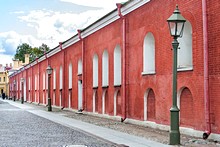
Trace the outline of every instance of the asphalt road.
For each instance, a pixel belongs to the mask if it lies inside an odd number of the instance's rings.
[[[66,147],[70,146],[75,147],[73,146],[82,147],[116,147],[117,145],[108,141],[95,136],[76,129],[66,127],[41,117],[35,115],[26,111],[13,106],[5,102],[0,101],[0,147],[58,147]]]

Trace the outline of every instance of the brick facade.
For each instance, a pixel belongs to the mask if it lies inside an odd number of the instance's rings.
[[[95,113],[120,116],[142,121],[146,120],[155,122],[157,124],[170,125],[170,108],[172,104],[172,54],[171,45],[172,39],[170,36],[168,26],[166,20],[172,13],[177,3],[182,14],[190,23],[192,27],[192,53],[193,69],[190,70],[178,71],[178,95],[180,110],[180,123],[182,127],[193,128],[194,130],[205,131],[206,126],[205,115],[204,92],[204,70],[202,8],[202,2],[199,0],[175,0],[171,1],[157,0],[150,1],[130,1],[122,6],[122,14],[125,14],[124,18],[120,20],[116,10],[101,19],[85,29],[81,30],[81,40],[77,34],[68,40],[62,43],[62,48],[59,46],[55,48],[42,57],[26,66],[24,70],[21,70],[10,77],[10,82],[13,86],[13,80],[20,81],[21,76],[26,79],[26,97],[27,101],[46,104],[46,97],[47,90],[43,89],[43,84],[48,83],[43,81],[43,74],[45,74],[47,65],[51,65],[52,69],[56,69],[56,83],[53,82],[54,75],[52,73],[51,92],[52,104],[67,108],[78,109],[79,85],[80,80],[82,80],[82,102],[83,110]],[[218,0],[208,1],[208,36],[209,58],[209,95],[211,102],[211,115],[212,133],[220,134],[220,110],[218,107],[220,103],[220,93],[217,87],[220,85],[219,74],[219,56],[220,51],[217,39],[219,34],[220,12]],[[143,70],[143,47],[145,35],[149,32],[153,34],[155,41],[155,74],[142,74]],[[127,70],[122,72],[122,85],[114,85],[114,50],[118,44],[121,50],[121,58],[122,68]],[[102,84],[103,80],[102,75],[103,53],[105,49],[108,53],[108,85],[103,87]],[[98,87],[93,87],[93,58],[95,54],[98,56]],[[82,62],[83,70],[82,76],[78,74],[78,63],[81,58]],[[72,81],[69,81],[68,69],[70,62],[72,65]],[[63,88],[60,90],[60,69],[61,65],[63,75],[62,80]],[[35,76],[39,76],[37,84],[38,89],[34,90],[35,80]],[[107,18],[114,19],[113,21],[104,26],[99,26],[110,20],[104,20]],[[125,46],[123,46],[123,25],[125,25]],[[29,84],[28,79],[30,76],[30,81],[31,91],[28,90]],[[72,82],[72,89],[68,88],[69,82]],[[131,12],[127,13],[128,9],[134,8]],[[56,96],[55,103],[53,97],[54,92]],[[56,89],[52,89],[54,84],[56,84]],[[20,99],[20,93],[18,93],[18,99]],[[122,23],[125,18],[126,24]],[[125,83],[123,83],[123,78],[125,78]],[[13,90],[10,95],[13,96]],[[125,53],[123,49],[127,49]],[[125,61],[122,60],[125,56]],[[60,93],[62,98],[60,99]]]

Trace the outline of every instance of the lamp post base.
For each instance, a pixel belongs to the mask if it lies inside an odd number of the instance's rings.
[[[25,103],[24,102],[23,96],[21,99],[21,104]]]
[[[51,100],[51,98],[48,98],[48,111],[52,111]]]
[[[169,144],[172,145],[179,145],[180,143],[180,138],[179,123],[179,109],[177,107],[173,106],[170,110],[171,118],[171,122],[170,133],[170,137]]]
[[[180,132],[178,131],[172,130],[174,131],[170,131],[170,137],[169,144],[172,145],[179,145],[180,143]]]

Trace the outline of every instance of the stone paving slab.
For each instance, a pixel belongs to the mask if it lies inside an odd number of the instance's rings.
[[[55,113],[48,112],[41,110],[33,109],[32,107],[14,102],[12,101],[7,101],[11,104],[15,106],[39,116],[46,118],[50,120],[68,127],[75,128],[89,133],[104,139],[108,140],[117,144],[119,144],[132,147],[162,147],[169,146],[160,143],[148,140],[147,139],[124,133],[109,129],[101,127],[87,123],[70,118],[65,117],[61,115],[59,115]]]
[[[58,147],[73,146],[100,147],[104,146],[109,147],[119,147],[121,146],[114,143],[91,134],[85,132],[78,129],[70,128],[55,122],[56,121],[51,121],[42,117],[39,117],[39,115],[35,115],[27,111],[39,111],[27,106],[16,103],[12,105],[5,103],[1,103],[0,106],[0,147]]]

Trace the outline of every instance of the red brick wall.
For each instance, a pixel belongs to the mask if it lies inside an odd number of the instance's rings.
[[[171,45],[172,39],[169,34],[168,26],[166,20],[173,12],[177,3],[183,15],[191,24],[193,32],[193,70],[178,72],[178,86],[177,90],[179,94],[183,86],[189,89],[184,89],[180,98],[182,103],[180,109],[181,113],[181,122],[183,126],[192,127],[198,130],[205,130],[204,90],[203,63],[203,45],[202,4],[200,0],[177,0],[173,1],[155,0],[150,1],[150,2],[125,16],[127,22],[126,33],[127,40],[126,46],[127,58],[126,63],[127,107],[128,118],[144,120],[144,95],[147,89],[153,89],[155,100],[149,100],[149,107],[152,107],[153,101],[155,104],[155,108],[149,108],[149,115],[150,121],[154,121],[159,124],[170,124],[170,108],[172,104],[172,54]],[[118,43],[122,50],[122,20],[120,19],[83,39],[85,50],[85,62],[83,83],[85,83],[84,110],[92,112],[93,108],[93,58],[94,54],[98,54],[98,72],[99,76],[97,92],[98,103],[97,112],[102,114],[102,96],[105,89],[108,91],[108,101],[106,101],[106,112],[110,115],[114,115],[114,95],[117,90],[120,90],[120,99],[117,100],[117,115],[122,116],[122,107],[124,104],[122,100],[123,87],[114,87],[114,49]],[[219,35],[220,12],[218,0],[208,1],[209,39],[209,72],[210,76],[209,83],[210,88],[212,131],[220,134],[219,123],[220,125],[220,110],[218,107],[220,103],[220,96],[218,88],[220,83],[219,76],[219,66],[220,60],[218,56],[220,53],[217,39]],[[48,60],[52,68],[56,68],[57,87],[56,92],[57,98],[56,105],[59,105],[59,73],[60,65],[62,65],[64,77],[63,102],[64,106],[68,106],[68,66],[71,61],[72,65],[72,100],[71,105],[73,109],[78,109],[78,78],[77,74],[78,66],[78,60],[82,58],[82,44],[79,40],[78,42],[65,49],[65,56],[64,52],[60,52],[53,56],[48,58]],[[155,43],[156,73],[151,75],[142,75],[143,67],[143,47],[144,37],[149,31],[154,35]],[[109,87],[102,88],[102,56],[104,49],[108,49],[109,59]],[[32,80],[31,85],[34,86],[34,73],[38,73],[38,64],[27,70],[27,76],[32,76]],[[47,65],[47,59],[39,64],[40,73],[46,69]],[[182,118],[189,119],[191,116],[189,108],[198,114],[194,115],[194,119],[187,122]],[[193,100],[188,106],[186,100]],[[42,102],[42,94],[40,94],[40,102]],[[151,91],[149,97],[154,97]],[[33,92],[30,96],[33,97]]]
[[[156,117],[155,119],[155,110],[156,112],[155,108],[156,100],[155,99],[155,95],[152,89],[150,89],[148,93],[147,102],[147,119],[151,121],[155,121]]]
[[[128,43],[129,58],[127,61],[128,66],[129,86],[129,97],[128,101],[129,105],[129,117],[137,119],[143,120],[144,94],[147,89],[151,88],[155,91],[156,107],[156,123],[169,124],[169,119],[170,115],[169,112],[172,102],[172,54],[171,45],[172,39],[169,34],[168,26],[166,20],[172,13],[175,8],[176,3],[178,3],[180,10],[185,18],[190,21],[193,29],[193,71],[178,72],[178,91],[184,86],[189,88],[196,100],[196,110],[202,113],[196,116],[195,126],[199,127],[196,129],[204,129],[205,125],[204,119],[203,86],[203,48],[201,33],[202,35],[202,18],[201,1],[196,0],[194,1],[174,1],[176,2],[159,0],[157,1],[152,1],[132,13],[127,16],[129,29],[127,32],[129,45]],[[142,76],[141,73],[143,70],[143,46],[144,36],[151,31],[155,38],[156,70],[156,74]]]
[[[194,121],[195,115],[193,114],[197,112],[194,112],[194,107],[195,109],[194,104],[193,97],[189,89],[188,88],[184,88],[181,93],[180,100],[180,122],[181,126],[190,127],[194,127]]]

